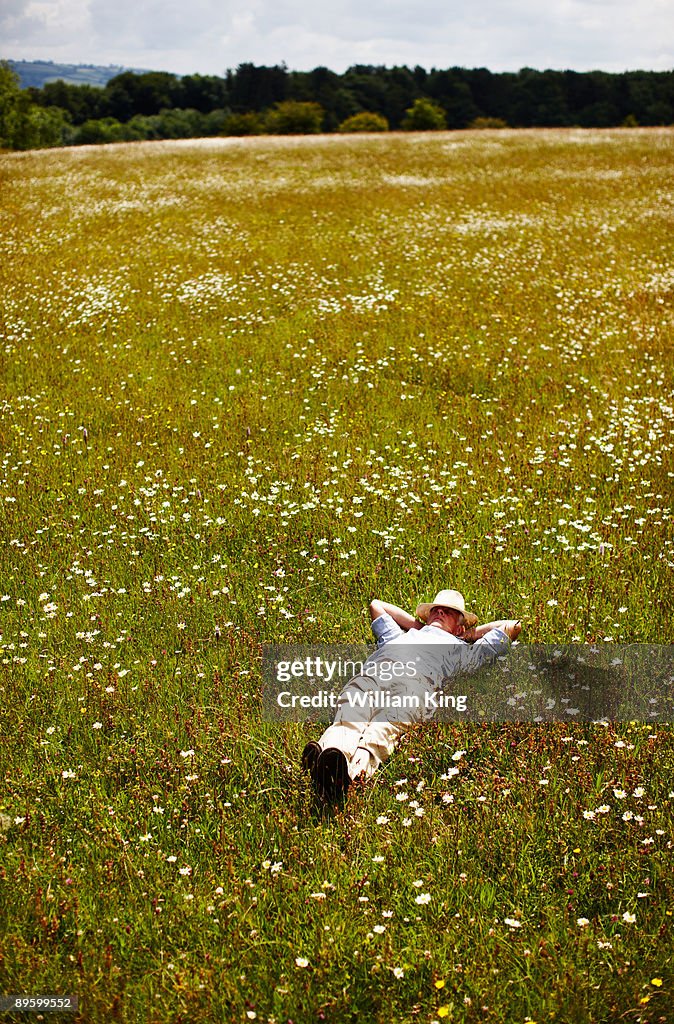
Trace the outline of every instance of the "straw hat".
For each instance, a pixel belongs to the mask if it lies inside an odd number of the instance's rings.
[[[466,611],[464,597],[460,592],[453,590],[442,590],[436,596],[432,602],[419,604],[415,613],[417,617],[423,621],[426,621],[428,615],[433,607],[438,606],[459,612],[463,617],[465,627],[471,628],[476,625],[478,621],[477,616],[473,613]]]

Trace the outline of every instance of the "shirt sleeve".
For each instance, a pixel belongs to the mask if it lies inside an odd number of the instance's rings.
[[[382,647],[391,640],[403,635],[404,631],[402,629],[389,614],[385,612],[371,622],[371,626],[372,632],[377,643],[377,648]]]
[[[475,671],[483,665],[507,654],[510,648],[510,640],[507,634],[499,628],[494,628],[488,632],[462,652],[462,668]]]

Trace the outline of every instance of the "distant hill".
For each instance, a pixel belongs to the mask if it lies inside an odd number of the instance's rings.
[[[59,80],[78,85],[85,84],[102,87],[113,77],[125,71],[134,71],[138,73],[142,73],[150,69],[139,69],[113,65],[101,66],[86,64],[62,64],[51,61],[35,61],[9,60],[8,62],[19,76],[21,88],[35,87],[40,88],[47,82]]]

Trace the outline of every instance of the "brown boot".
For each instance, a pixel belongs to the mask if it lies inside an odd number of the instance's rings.
[[[344,753],[336,748],[327,748],[321,752],[312,775],[323,797],[330,802],[336,802],[346,797],[351,780],[348,773],[348,764]]]
[[[313,773],[316,763],[321,752],[319,744],[315,741],[309,741],[305,746],[301,758],[301,766],[304,771]]]

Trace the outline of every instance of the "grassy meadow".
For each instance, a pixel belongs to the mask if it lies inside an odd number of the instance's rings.
[[[674,731],[666,723],[434,725],[410,734],[389,763],[339,811],[318,807],[297,762],[303,746],[319,729],[262,721],[259,645],[273,641],[345,643],[368,640],[367,602],[376,596],[412,609],[444,587],[459,588],[482,619],[521,617],[527,642],[670,643],[672,627],[674,129],[477,132],[145,143],[0,156],[2,303],[0,658],[0,994],[78,994],[80,1021],[301,1024],[350,1022],[674,1022],[672,825],[674,820]]]

